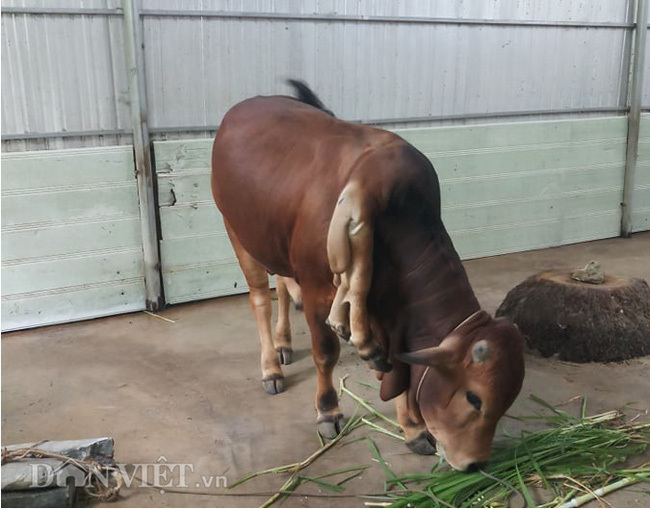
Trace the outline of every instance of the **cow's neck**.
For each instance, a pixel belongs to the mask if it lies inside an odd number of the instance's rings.
[[[406,321],[403,324],[403,339],[408,350],[415,350],[437,345],[461,322],[480,308],[459,257],[445,229],[441,226],[432,236],[416,236],[408,241],[409,246],[399,250],[402,254],[400,262],[401,282],[400,294],[403,300]]]

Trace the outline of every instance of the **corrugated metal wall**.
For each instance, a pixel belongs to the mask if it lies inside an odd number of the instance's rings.
[[[430,157],[442,177],[445,220],[463,257],[467,258],[613,236],[618,232],[626,145],[629,66],[634,19],[629,0],[559,0],[555,1],[521,0],[432,2],[428,0],[166,0],[140,0],[148,126],[154,140],[160,211],[162,274],[168,304],[246,290],[209,193],[209,140],[228,108],[248,96],[289,92],[284,79],[294,76],[306,80],[339,117],[393,127]],[[17,328],[144,308],[145,302],[137,190],[133,176],[131,112],[125,58],[121,0],[2,0],[2,88],[3,212],[3,328]],[[635,231],[647,229],[650,213],[649,116],[643,118],[632,223]],[[650,60],[645,61],[644,104],[650,105]],[[439,124],[486,124],[443,128]],[[124,165],[110,163],[116,156]]]
[[[124,56],[122,18],[117,16],[62,16],[22,14],[8,14],[3,12],[1,20],[3,77],[2,96],[2,135],[9,135],[106,130],[130,131],[130,120]],[[3,141],[3,151],[22,151],[36,149],[53,149],[121,144],[129,140],[129,136],[87,136],[89,137],[27,141]],[[3,2],[2,7],[21,5],[68,7],[79,7],[79,1],[35,2]],[[105,6],[106,1],[83,2],[85,8]]]
[[[626,62],[630,36],[628,2],[624,0],[539,2],[534,0],[433,2],[426,0],[379,2],[367,0],[190,0],[142,0],[149,123],[158,138],[177,136],[179,127],[193,130],[184,137],[196,137],[197,127],[218,125],[227,108],[250,95],[287,93],[286,77],[303,77],[341,118],[366,121],[420,117],[577,108],[614,108],[624,106],[627,84]],[[128,98],[124,67],[121,15],[115,13],[78,16],[2,13],[2,57],[5,68],[2,101],[2,135],[103,130],[107,135],[28,141],[3,141],[3,151],[121,144],[129,141]],[[3,7],[117,9],[119,0],[2,0]],[[455,24],[459,19],[562,23],[573,22],[606,23],[607,27],[489,25]],[[252,17],[189,17],[191,11],[219,12]],[[388,122],[387,126],[406,127],[410,122]],[[646,98],[650,105],[650,80],[646,80]],[[417,126],[436,125],[440,121],[418,122]]]

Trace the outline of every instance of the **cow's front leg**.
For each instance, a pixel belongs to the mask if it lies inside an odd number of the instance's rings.
[[[312,355],[317,371],[316,409],[317,415],[318,430],[323,437],[330,439],[334,438],[345,425],[345,419],[339,408],[338,396],[333,384],[333,370],[339,358],[340,344],[335,334],[325,322],[325,316],[327,316],[327,308],[319,309],[319,303],[309,299],[308,292],[306,289],[303,296],[306,316],[312,339]]]
[[[426,428],[424,421],[417,410],[409,412],[408,392],[407,390],[395,398],[396,408],[398,421],[404,433],[405,441],[406,446],[412,451],[418,454],[425,455],[431,455],[436,453],[435,441],[432,435]]]
[[[274,331],[273,342],[280,363],[287,365],[292,363],[293,353],[291,338],[291,332],[289,316],[290,306],[290,296],[287,283],[289,279],[281,276],[276,276],[276,292],[278,299],[278,320]]]

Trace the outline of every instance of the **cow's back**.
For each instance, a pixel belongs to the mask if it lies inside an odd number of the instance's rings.
[[[296,276],[292,260],[298,256],[297,250],[310,251],[302,255],[319,257],[318,264],[327,270],[326,247],[327,229],[337,198],[358,158],[370,146],[382,142],[382,138],[399,139],[391,133],[342,121],[289,97],[254,97],[236,105],[225,116],[214,143],[212,161],[212,186],[215,200],[225,219],[248,252],[271,271],[283,275]]]

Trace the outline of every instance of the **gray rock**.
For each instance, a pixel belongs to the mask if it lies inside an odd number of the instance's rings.
[[[574,270],[571,274],[571,278],[577,281],[594,284],[600,284],[605,280],[605,275],[603,270],[598,262],[594,261],[590,261],[584,268]]]

